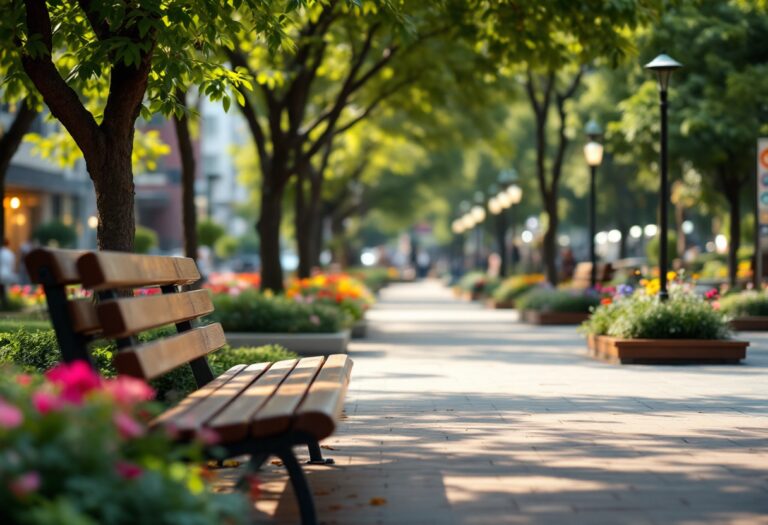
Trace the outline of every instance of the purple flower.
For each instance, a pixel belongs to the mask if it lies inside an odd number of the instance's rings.
[[[632,294],[634,290],[634,288],[630,285],[625,284],[621,284],[619,285],[618,285],[616,290],[618,295],[623,296],[627,296]]]

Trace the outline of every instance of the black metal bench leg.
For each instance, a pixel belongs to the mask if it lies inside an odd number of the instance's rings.
[[[310,460],[306,463],[314,465],[331,465],[336,462],[331,458],[324,459],[322,453],[319,442],[315,440],[311,441],[307,444],[309,450]]]
[[[317,521],[314,503],[306,478],[291,448],[286,448],[277,452],[278,457],[282,460],[288,472],[300,512],[302,525],[317,525]]]
[[[259,471],[270,455],[266,453],[255,453],[251,455],[248,466],[248,471]]]

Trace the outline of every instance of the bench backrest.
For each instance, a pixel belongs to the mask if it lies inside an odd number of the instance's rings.
[[[194,321],[214,310],[209,293],[204,290],[186,291],[187,287],[201,278],[193,259],[130,254],[126,253],[36,249],[24,259],[32,281],[43,285],[50,315],[65,361],[84,359],[90,362],[88,344],[95,338],[115,339],[118,347],[115,363],[118,372],[151,380],[188,362],[200,387],[214,378],[205,356],[223,346],[226,342],[222,328],[218,323],[196,327]],[[177,334],[142,344],[137,339],[141,332],[174,324]],[[68,299],[66,286],[76,284],[94,292],[95,299]],[[133,295],[125,290],[159,288],[162,293]]]
[[[572,286],[582,288],[588,288],[591,282],[591,278],[592,262],[581,262],[576,265],[572,281]],[[599,284],[609,282],[613,277],[613,266],[609,263],[598,263],[596,274],[596,282]]]

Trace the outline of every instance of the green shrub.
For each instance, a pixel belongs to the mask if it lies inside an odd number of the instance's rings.
[[[3,306],[0,302],[0,311],[9,312],[18,312],[22,311],[26,307],[26,303],[23,297],[17,294],[6,293],[6,304]]]
[[[203,246],[213,247],[218,239],[225,235],[225,229],[217,223],[209,219],[198,221],[197,228],[198,243]]]
[[[657,235],[649,240],[646,246],[646,256],[650,265],[658,265],[659,261],[660,235]],[[678,257],[676,235],[674,231],[668,231],[667,246],[668,260],[671,261]]]
[[[237,295],[223,294],[212,295],[216,311],[210,315],[210,319],[221,323],[226,331],[237,332],[290,333],[333,333],[351,325],[352,319],[338,308],[327,304],[307,303],[300,303],[284,296],[275,296],[267,295],[255,290],[247,290]]]
[[[758,316],[768,316],[768,294],[764,291],[743,291],[745,292],[731,294],[724,296],[720,301],[721,309],[724,314],[731,317]]]
[[[135,231],[134,252],[140,254],[146,254],[150,252],[150,250],[158,246],[158,237],[156,232],[149,228],[141,226],[137,226]]]
[[[59,221],[53,221],[39,225],[33,234],[33,238],[39,241],[42,245],[63,248],[70,248],[75,245],[77,238],[77,234],[74,228]]]
[[[230,259],[237,253],[239,242],[237,238],[229,235],[223,235],[217,239],[214,245],[214,252],[217,257],[221,259]]]
[[[495,277],[490,277],[484,273],[475,271],[465,274],[459,281],[457,285],[462,291],[475,294],[486,295],[492,295],[500,283],[499,279]]]
[[[61,357],[54,331],[49,328],[31,328],[22,324],[2,323],[0,327],[0,364],[12,364],[27,372],[45,372],[60,362]],[[249,364],[259,362],[270,362],[295,358],[295,354],[275,345],[261,347],[233,349],[227,346],[209,355],[208,359],[215,376],[238,364]],[[197,388],[190,367],[182,366],[151,382],[159,400],[169,402],[177,400]],[[116,373],[113,364],[113,357],[117,349],[114,343],[103,341],[97,341],[92,345],[91,354],[97,369],[103,377],[113,377]],[[176,330],[172,327],[152,331],[142,334],[140,340],[144,342],[173,334]]]
[[[529,275],[519,275],[510,277],[502,281],[493,293],[493,298],[499,302],[507,302],[514,301],[537,286],[544,282],[544,276],[540,274],[531,274]]]
[[[582,325],[582,331],[597,335],[608,335],[621,338],[636,339],[726,339],[730,336],[725,316],[700,296],[680,288],[671,288],[668,301],[661,301],[657,295],[650,296],[643,291],[639,291],[630,296],[618,299],[611,304],[598,307],[587,322]]]
[[[517,308],[520,310],[534,310],[543,312],[588,313],[590,309],[600,304],[600,296],[592,290],[561,290],[545,288],[541,287],[533,290],[520,297],[517,301]]]

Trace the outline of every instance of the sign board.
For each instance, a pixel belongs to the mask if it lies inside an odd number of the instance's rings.
[[[762,276],[764,271],[763,264],[763,255],[765,252],[765,244],[768,237],[768,138],[760,138],[758,141],[757,153],[756,190],[756,217],[758,225],[757,254],[755,260],[757,264],[757,275]]]

